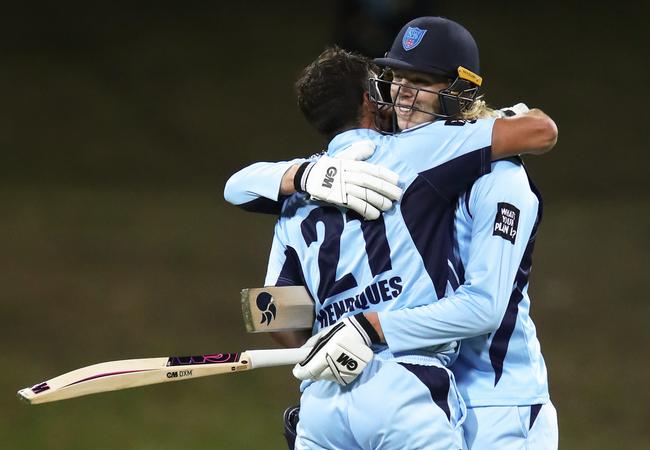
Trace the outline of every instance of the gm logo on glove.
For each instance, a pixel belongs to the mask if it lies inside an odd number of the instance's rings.
[[[332,188],[332,186],[334,179],[335,174],[336,175],[337,171],[335,167],[331,166],[326,170],[326,175],[323,181],[323,182],[322,186],[328,188]]]
[[[336,362],[338,363],[349,370],[352,371],[356,370],[358,366],[358,362],[345,353],[342,352],[338,358]]]

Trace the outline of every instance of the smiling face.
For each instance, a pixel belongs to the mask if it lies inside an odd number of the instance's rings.
[[[441,110],[438,92],[449,86],[450,80],[441,82],[439,78],[425,73],[402,70],[394,70],[391,87],[391,96],[395,105],[395,112],[399,128],[404,130],[417,125],[435,120],[435,114],[440,114]]]

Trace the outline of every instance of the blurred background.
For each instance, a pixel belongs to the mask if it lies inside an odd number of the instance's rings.
[[[553,154],[527,160],[531,172],[545,196],[545,215],[537,245],[531,285],[533,312],[549,370],[551,394],[559,413],[561,449],[641,449],[650,443],[648,328],[650,309],[644,277],[648,272],[650,213],[647,130],[647,6],[617,2],[585,6],[547,3],[358,0],[313,2],[241,0],[237,2],[56,2],[4,4],[0,21],[0,334],[0,446],[12,449],[283,449],[281,411],[298,400],[297,386],[288,367],[144,388],[31,407],[16,401],[15,390],[78,367],[106,360],[228,351],[274,346],[267,336],[245,334],[239,307],[239,289],[262,285],[274,217],[250,215],[224,203],[221,192],[229,174],[252,162],[312,154],[326,145],[298,114],[291,85],[299,72],[329,43],[377,56],[384,54],[401,25],[419,15],[443,15],[464,24],[479,42],[487,100],[497,108],[522,101],[547,111],[559,124],[560,140]]]

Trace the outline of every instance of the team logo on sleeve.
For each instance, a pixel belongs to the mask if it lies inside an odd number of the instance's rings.
[[[493,230],[493,236],[499,236],[509,241],[514,244],[516,239],[520,210],[514,206],[508,203],[503,202],[497,204],[497,210]]]
[[[424,35],[427,30],[416,28],[418,27],[408,27],[403,37],[402,42],[403,48],[407,51],[411,50],[420,44]]]

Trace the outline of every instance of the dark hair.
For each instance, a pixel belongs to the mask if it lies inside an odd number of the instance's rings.
[[[324,50],[311,64],[304,68],[295,85],[299,107],[306,120],[321,133],[330,139],[343,130],[357,127],[360,119],[364,92],[367,91],[369,72],[371,65],[370,61],[363,56],[335,47]]]

